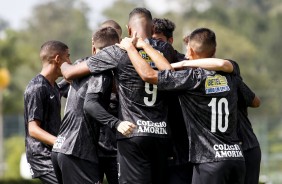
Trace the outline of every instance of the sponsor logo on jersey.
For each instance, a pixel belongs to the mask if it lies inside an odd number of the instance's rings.
[[[57,149],[61,149],[62,146],[66,138],[62,136],[59,135],[56,140],[53,146],[53,148]]]
[[[215,144],[213,147],[213,148],[215,152],[215,158],[222,158],[239,157],[243,157],[243,156],[240,146],[236,144],[232,145],[224,144]]]
[[[167,126],[166,122],[155,122],[149,121],[137,120],[136,125],[137,123],[137,132],[140,133],[147,133],[158,134],[165,135],[163,134],[167,135]]]
[[[155,64],[150,57],[144,50],[140,50],[139,53],[142,58],[147,62],[149,63],[151,67],[156,67]],[[159,50],[158,52],[163,55],[163,52],[162,54]]]
[[[205,87],[206,94],[217,93],[228,91],[230,91],[226,77],[218,74],[214,76],[209,76],[206,78]]]

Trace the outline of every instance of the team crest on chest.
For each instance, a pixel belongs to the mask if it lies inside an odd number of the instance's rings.
[[[218,74],[214,76],[208,76],[206,79],[205,86],[205,90],[206,94],[217,93],[228,91],[230,91],[226,77]]]

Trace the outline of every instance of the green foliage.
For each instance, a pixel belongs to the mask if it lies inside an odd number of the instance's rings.
[[[5,149],[4,150],[4,155],[6,163],[6,168],[4,174],[4,179],[19,179],[20,177],[20,169],[19,165],[20,165],[21,154],[24,153],[25,149],[24,143],[24,139],[23,137],[15,136],[16,137],[12,137],[6,140],[4,144]]]
[[[91,55],[91,32],[89,29],[86,14],[88,11],[88,7],[84,4],[79,4],[72,0],[64,0],[60,1],[50,1],[45,4],[41,4],[34,8],[32,16],[27,22],[27,27],[21,31],[6,30],[4,39],[0,40],[0,66],[5,66],[9,69],[11,76],[11,82],[8,88],[3,92],[4,94],[3,104],[4,114],[10,114],[15,113],[20,115],[23,111],[23,93],[27,84],[36,74],[40,72],[41,64],[39,57],[39,50],[41,45],[48,40],[59,40],[67,44],[70,49],[71,58],[73,61],[79,58]]]
[[[3,184],[42,184],[42,182],[38,179],[27,180],[19,179],[15,179],[17,180],[13,179],[14,180],[10,179],[2,180],[0,178],[0,183]]]
[[[153,16],[167,18],[176,23],[173,46],[182,53],[185,49],[182,40],[183,36],[188,34],[194,29],[200,27],[208,27],[215,31],[218,43],[217,52],[217,57],[233,59],[239,63],[243,79],[256,93],[263,100],[260,109],[250,110],[250,115],[257,117],[254,122],[254,129],[260,130],[258,136],[261,142],[263,152],[262,173],[273,173],[274,177],[279,177],[278,171],[282,171],[281,164],[282,159],[280,155],[282,149],[280,145],[282,138],[281,116],[282,100],[280,93],[282,86],[281,74],[282,42],[281,32],[282,26],[282,5],[281,0],[264,1],[260,0],[252,0],[248,1],[240,0],[235,1],[215,0],[202,1],[184,0],[177,0],[181,5],[182,9],[177,12],[171,12],[161,15],[152,12]],[[58,1],[48,1],[35,7],[25,29],[17,31],[9,30],[4,31],[6,36],[0,38],[0,65],[8,68],[11,73],[11,85],[3,92],[4,98],[4,114],[13,113],[17,114],[23,112],[23,92],[29,80],[40,71],[41,65],[38,55],[41,44],[47,40],[58,39],[69,45],[72,60],[90,55],[91,35],[86,17],[89,8],[75,0],[62,0]],[[126,26],[128,19],[128,13],[137,6],[142,7],[146,5],[144,1],[124,0],[117,0],[102,13],[109,19],[114,19],[120,24],[123,30],[123,36],[127,36]],[[7,25],[5,21],[0,19],[0,30],[4,29]],[[198,11],[198,5],[206,5],[207,9],[203,11]],[[273,159],[265,160],[269,156],[273,155]]]

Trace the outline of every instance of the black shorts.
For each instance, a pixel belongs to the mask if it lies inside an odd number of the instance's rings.
[[[60,183],[75,184],[79,183],[88,184],[99,184],[99,175],[98,164],[87,160],[81,159],[77,157],[70,155],[64,155],[66,154],[52,152],[52,161],[57,178],[59,182]]]
[[[164,184],[168,183],[168,139],[163,138],[149,137],[132,137],[134,138],[118,140],[117,144],[118,148],[118,158],[119,180],[119,184],[145,184],[149,183],[156,184]]]
[[[192,180],[193,168],[193,164],[191,163],[186,163],[188,164],[178,165],[169,166],[169,183],[172,184],[190,184]]]
[[[58,181],[54,171],[53,172],[49,172],[49,173],[38,177],[39,179],[40,180],[41,180],[43,184],[58,184]]]
[[[225,160],[225,161],[206,163],[196,164],[194,165],[192,183],[195,184],[206,184],[204,183],[213,184],[244,184],[245,171],[245,163],[244,161],[230,160]]]
[[[105,175],[107,180],[108,184],[118,184],[118,175],[117,162],[117,158],[115,157],[99,157],[99,169],[100,181],[103,182],[104,175]]]
[[[261,160],[261,150],[259,146],[245,151],[243,153],[245,158],[246,172],[245,180],[245,184],[250,184],[259,183],[260,166]]]

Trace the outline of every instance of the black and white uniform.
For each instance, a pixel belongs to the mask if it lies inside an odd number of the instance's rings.
[[[60,183],[90,183],[99,183],[98,159],[97,150],[99,135],[99,128],[98,124],[88,120],[85,114],[83,109],[85,98],[86,93],[88,89],[89,82],[93,76],[86,76],[86,77],[78,79],[72,81],[70,89],[68,95],[65,109],[64,116],[57,139],[53,147],[52,159],[57,176]]]
[[[119,183],[167,183],[167,169],[166,165],[168,153],[167,154],[168,137],[167,114],[167,105],[164,100],[164,94],[158,92],[156,86],[142,81],[132,65],[127,53],[123,50],[116,46],[111,46],[105,48],[95,55],[91,57],[86,61],[89,68],[92,73],[99,73],[106,70],[113,70],[117,87],[117,91],[119,95],[119,119],[129,121],[133,123],[137,126],[129,137],[126,137],[119,133],[117,133],[117,137],[119,170]],[[149,39],[150,44],[155,48],[164,54],[165,57],[170,61],[177,61],[173,48],[167,43],[151,39]],[[154,67],[153,63],[148,55],[142,49],[138,53]]]
[[[29,82],[24,94],[24,108],[25,130],[25,143],[27,160],[30,166],[31,174],[33,178],[39,178],[44,177],[49,175],[54,176],[54,171],[53,166],[51,160],[51,153],[52,147],[37,140],[33,138],[29,135],[28,124],[31,121],[36,120],[41,123],[40,127],[52,135],[57,136],[61,122],[60,112],[61,108],[60,101],[59,89],[56,83],[53,87],[46,78],[40,74],[39,74]],[[54,181],[48,183],[57,183],[56,178],[54,178]]]
[[[185,94],[179,96],[186,124],[189,143],[189,161],[195,164],[193,172],[193,183],[243,183],[243,179],[245,175],[245,170],[244,159],[242,149],[239,144],[239,140],[237,134],[237,104],[238,98],[237,91],[241,81],[234,75],[200,69],[186,69],[188,70],[174,72],[165,70],[159,73],[158,89],[176,91],[180,90],[185,91]],[[213,172],[214,176],[208,175]]]
[[[89,120],[98,123],[99,127],[99,133],[98,150],[100,181],[102,182],[105,174],[108,184],[118,184],[117,154],[116,135],[116,127],[120,121],[116,118],[117,106],[118,102],[116,98],[114,93],[112,93],[112,71],[107,71],[102,74],[97,74],[103,76],[98,78],[92,77],[89,82],[89,86],[86,95],[85,99],[84,108],[86,114]]]
[[[100,128],[99,145],[98,153],[99,159],[99,164],[100,176],[101,180],[105,177],[107,178],[107,182],[110,184],[116,184],[118,183],[118,179],[117,158],[117,146],[116,133],[116,129],[114,128],[110,128],[110,127],[106,125],[102,125]],[[118,116],[117,110],[118,106],[118,102],[117,95],[116,93],[112,92],[111,95],[109,107],[107,108],[108,112],[117,118]]]
[[[169,130],[171,135],[170,138],[172,146],[172,153],[170,158],[169,156],[169,184],[186,184],[191,183],[192,177],[193,165],[189,161],[189,144],[186,126],[184,120],[183,114],[178,96],[184,92],[168,92],[169,97],[167,98],[168,106],[168,114]],[[177,57],[178,61],[187,60],[184,55],[175,50]]]
[[[259,182],[260,167],[261,159],[261,152],[260,145],[256,136],[253,130],[252,125],[248,117],[248,114],[247,107],[249,107],[255,97],[255,93],[246,85],[242,85],[240,88],[239,92],[238,111],[238,135],[241,141],[242,145],[243,153],[245,158],[246,172],[245,180],[244,184],[255,184]],[[238,65],[235,61],[231,61],[235,67],[234,66],[235,74],[236,74],[241,78],[240,74],[240,70]],[[241,96],[246,96],[249,98],[244,98]]]

